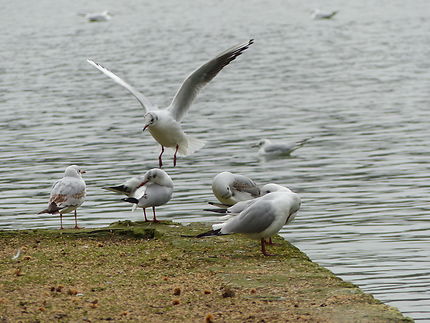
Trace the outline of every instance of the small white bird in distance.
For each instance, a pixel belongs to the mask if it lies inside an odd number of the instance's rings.
[[[332,19],[338,12],[339,11],[323,12],[322,12],[318,9],[314,9],[314,10],[311,15],[312,19],[317,20],[325,20]]]
[[[51,191],[48,207],[37,214],[47,213],[52,214],[60,214],[60,229],[63,229],[62,216],[64,213],[68,213],[74,211],[75,223],[75,229],[79,229],[77,222],[77,208],[85,201],[86,189],[86,185],[80,174],[86,173],[78,166],[72,165],[66,168],[64,177],[53,184]]]
[[[182,130],[180,122],[186,114],[198,92],[216,76],[223,68],[240,55],[253,43],[252,39],[247,42],[233,47],[221,53],[197,69],[186,78],[174,97],[170,105],[164,109],[159,109],[154,105],[140,92],[106,68],[90,59],[86,61],[129,91],[138,101],[144,109],[143,131],[148,130],[154,138],[161,146],[161,152],[158,159],[160,168],[163,166],[162,157],[165,147],[171,148],[175,150],[173,163],[176,167],[176,157],[178,153],[181,155],[188,155],[203,147],[204,142],[188,135]]]
[[[281,156],[289,156],[293,152],[302,146],[309,141],[312,137],[306,138],[297,142],[285,144],[283,143],[273,143],[268,139],[262,139],[257,142],[253,147],[259,147],[258,154],[262,156],[272,157]]]
[[[233,216],[223,223],[213,225],[212,230],[200,234],[194,237],[200,238],[207,236],[213,236],[237,233],[248,235],[251,239],[259,239],[261,243],[261,252],[266,256],[270,256],[266,249],[266,240],[279,232],[284,225],[291,222],[300,208],[301,202],[300,198],[297,194],[290,191],[277,191],[265,195],[256,199],[241,211],[237,216]]]
[[[134,193],[134,197],[128,197],[121,200],[134,204],[138,207],[143,208],[145,222],[148,222],[145,209],[148,207],[152,207],[153,213],[153,222],[159,222],[156,218],[155,207],[166,204],[171,198],[173,191],[173,182],[169,175],[164,170],[155,168],[146,172],[142,179],[142,181],[138,188]]]
[[[102,22],[107,21],[111,19],[111,14],[109,11],[105,10],[105,11],[98,13],[88,13],[83,16],[90,22]]]

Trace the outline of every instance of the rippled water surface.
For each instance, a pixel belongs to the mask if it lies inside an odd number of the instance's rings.
[[[258,183],[274,182],[288,185],[302,196],[302,208],[294,223],[284,228],[281,234],[316,261],[417,320],[430,320],[430,224],[429,220],[430,56],[430,2],[424,0],[364,1],[230,1],[41,1],[6,1],[0,13],[2,32],[0,36],[0,132],[2,145],[0,151],[0,229],[58,228],[58,216],[35,214],[46,206],[52,182],[61,177],[67,164],[80,164],[86,169],[87,200],[79,211],[81,224],[88,227],[104,225],[120,219],[138,220],[143,216],[100,187],[116,183],[156,166],[158,148],[149,134],[142,134],[142,110],[133,96],[84,61],[89,57],[104,64],[133,84],[160,106],[168,105],[177,88],[187,74],[220,51],[253,36],[255,44],[222,72],[198,97],[183,124],[187,132],[207,142],[206,146],[194,155],[179,159],[177,168],[172,168],[171,154],[166,155],[167,170],[175,182],[175,196],[168,205],[159,208],[159,216],[180,221],[214,221],[213,217],[201,211],[212,198],[210,186],[212,177],[218,172],[226,170],[250,176]],[[251,144],[263,137],[288,142],[311,136],[315,138],[289,159],[260,160]],[[106,23],[87,23],[78,12],[112,10],[114,19]],[[339,13],[333,21],[312,21],[309,14],[316,4],[322,9],[338,9]],[[66,224],[72,225],[72,217],[66,217]]]

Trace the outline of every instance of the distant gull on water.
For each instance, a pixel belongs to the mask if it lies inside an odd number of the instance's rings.
[[[313,138],[307,138],[297,142],[291,143],[272,143],[272,141],[268,139],[262,139],[257,142],[253,147],[260,147],[258,151],[259,155],[266,156],[287,156],[297,149],[301,147],[306,143]]]
[[[318,9],[314,9],[314,10],[311,15],[311,18],[315,20],[325,20],[332,19],[338,12],[339,11],[323,12],[322,12]]]
[[[78,166],[73,165],[66,168],[64,177],[53,184],[51,191],[49,203],[47,208],[37,214],[47,213],[52,214],[60,214],[60,229],[63,229],[62,216],[64,213],[68,213],[74,211],[75,223],[75,228],[78,229],[77,218],[77,213],[76,209],[84,202],[86,193],[86,186],[84,181],[80,175],[86,172]]]
[[[105,11],[98,13],[90,13],[84,14],[84,17],[90,22],[102,22],[107,21],[111,19],[111,15],[109,11],[105,10]]]
[[[204,142],[188,135],[182,130],[180,122],[187,112],[198,92],[218,74],[223,68],[240,55],[253,43],[252,38],[250,41],[233,47],[223,52],[197,69],[187,77],[177,92],[170,105],[164,109],[159,109],[155,106],[142,94],[130,85],[106,68],[90,59],[86,60],[93,66],[122,86],[135,96],[144,109],[144,125],[143,130],[148,130],[154,138],[161,146],[161,152],[159,156],[159,167],[162,168],[162,157],[165,147],[171,148],[175,150],[173,163],[176,167],[176,156],[178,152],[181,155],[188,155],[203,147]]]

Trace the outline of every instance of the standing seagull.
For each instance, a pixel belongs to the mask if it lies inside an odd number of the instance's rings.
[[[255,198],[248,200],[240,201],[232,206],[228,207],[222,204],[215,205],[219,207],[215,209],[203,209],[206,211],[214,212],[223,214],[224,216],[219,219],[222,220],[227,220],[235,216],[240,214],[243,210],[247,208],[252,204],[256,202],[260,198]],[[263,196],[273,192],[283,191],[293,193],[290,189],[284,186],[273,183],[268,183],[261,187],[260,192],[261,196]],[[272,240],[273,239],[269,238],[268,244],[273,245]],[[295,217],[295,213],[292,217],[291,221]]]
[[[291,222],[299,209],[301,202],[300,198],[297,194],[290,191],[277,191],[265,195],[257,199],[236,216],[232,217],[222,224],[214,224],[212,227],[213,230],[195,236],[200,237],[238,233],[249,235],[253,239],[259,239],[261,243],[261,252],[266,256],[272,255],[266,252],[266,239],[271,237],[280,231],[283,226]]]
[[[129,197],[122,200],[124,201],[135,204],[139,207],[143,208],[145,222],[148,222],[146,214],[145,208],[152,207],[153,211],[153,222],[159,222],[156,218],[155,207],[163,205],[167,203],[171,198],[173,191],[173,182],[169,175],[164,171],[160,169],[155,168],[148,171],[143,177],[142,183],[140,185],[140,189],[135,192],[135,197]]]
[[[176,166],[176,157],[177,153],[184,155],[190,154],[203,147],[204,142],[195,138],[188,136],[181,128],[180,122],[187,112],[198,92],[209,82],[227,65],[246,50],[253,42],[252,38],[250,41],[233,47],[223,52],[197,69],[187,77],[177,92],[170,105],[164,109],[159,109],[155,106],[142,94],[109,70],[97,63],[89,59],[87,61],[106,75],[122,86],[135,96],[144,109],[144,124],[143,131],[148,130],[154,138],[161,146],[161,152],[159,156],[159,167],[162,168],[162,156],[164,151],[164,147],[175,149],[174,158],[174,166]]]
[[[216,198],[224,205],[230,206],[235,204],[240,201],[249,200],[260,196],[260,190],[253,180],[245,176],[228,172],[223,172],[218,174],[213,178],[212,187],[213,192]]]
[[[75,229],[79,228],[77,224],[77,213],[76,209],[84,202],[86,193],[86,185],[80,174],[86,173],[79,166],[73,165],[66,168],[64,177],[56,182],[52,187],[48,208],[38,213],[39,214],[45,213],[54,214],[60,213],[60,229],[64,229],[62,222],[62,214],[67,213],[74,211],[75,223]]]

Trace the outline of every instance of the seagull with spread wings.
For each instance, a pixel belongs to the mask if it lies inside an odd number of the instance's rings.
[[[161,152],[159,156],[159,167],[162,168],[162,157],[165,147],[171,148],[175,150],[174,157],[174,166],[176,166],[176,157],[178,153],[181,155],[188,155],[203,147],[204,142],[188,135],[182,130],[180,122],[181,122],[199,91],[217,75],[223,68],[240,55],[253,43],[252,39],[247,42],[233,47],[221,53],[197,69],[187,77],[177,92],[169,106],[164,109],[159,109],[150,102],[145,96],[108,69],[90,59],[86,60],[93,66],[122,86],[135,96],[144,109],[144,124],[143,131],[148,130],[154,138],[161,146]]]

